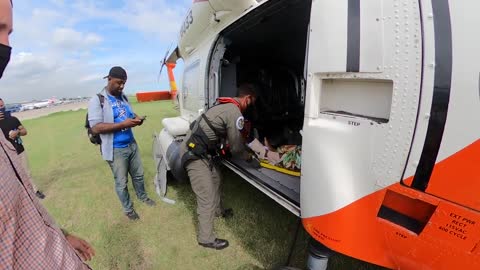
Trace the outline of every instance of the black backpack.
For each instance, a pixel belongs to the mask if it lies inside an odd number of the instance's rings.
[[[99,134],[97,134],[93,133],[89,123],[88,116],[88,112],[87,110],[85,125],[86,130],[87,128],[87,134],[91,143],[96,145],[100,145],[101,143],[101,139]],[[104,96],[100,94],[97,94],[97,95],[99,99],[101,108],[103,109],[104,103]]]
[[[97,145],[101,145],[101,138],[99,134],[97,134],[93,133],[88,120],[88,111],[87,111],[85,123],[85,127],[87,130],[87,134],[91,143]],[[99,93],[97,95],[99,99],[101,108],[103,109],[105,97]],[[122,95],[123,99],[124,99],[128,102],[129,102],[127,97],[124,95]]]

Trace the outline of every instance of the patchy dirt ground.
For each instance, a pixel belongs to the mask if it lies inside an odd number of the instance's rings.
[[[20,120],[32,119],[48,115],[52,113],[54,113],[64,111],[75,111],[81,109],[86,109],[88,105],[87,101],[83,102],[82,102],[63,104],[49,107],[45,108],[31,110],[20,112],[13,113],[12,115],[16,117]]]

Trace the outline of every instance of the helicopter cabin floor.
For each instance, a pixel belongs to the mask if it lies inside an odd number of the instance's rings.
[[[269,169],[263,167],[259,168],[254,167],[253,164],[237,158],[234,158],[230,160],[232,164],[256,181],[266,186],[274,191],[291,202],[298,206],[300,205],[300,177],[286,174]]]

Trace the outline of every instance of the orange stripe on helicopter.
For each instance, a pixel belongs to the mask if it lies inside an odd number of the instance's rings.
[[[434,169],[427,188],[426,192],[449,200],[476,210],[480,210],[480,140],[478,140],[467,147],[435,165]]]
[[[478,207],[480,188],[480,173],[478,169],[480,162],[480,139],[446,159],[436,164],[427,191],[437,196],[434,196],[400,184],[395,184],[365,197],[335,212],[321,216],[302,219],[305,229],[318,241],[338,252],[386,267],[398,269],[480,269],[480,213],[472,209]],[[413,176],[403,182],[411,183]],[[462,206],[453,202],[460,203],[468,207]]]
[[[480,240],[480,217],[479,213],[401,185],[395,184],[389,188],[379,191],[335,212],[323,216],[303,219],[304,228],[317,240],[337,252],[392,269],[480,269],[480,255],[477,246]],[[421,232],[418,234],[388,219],[378,217],[379,210],[387,194],[387,190],[399,196],[407,197],[411,202],[406,205],[400,204],[403,208],[403,215],[409,215],[415,220],[417,214],[416,202],[425,205],[430,205],[434,212],[424,216],[429,218]],[[398,199],[388,199],[390,208],[403,201],[391,202]],[[428,210],[424,207],[421,212],[425,214]],[[456,218],[460,217],[460,221]]]
[[[170,90],[171,98],[174,99],[176,98],[177,94],[177,87],[176,82],[174,76],[173,70],[176,66],[176,63],[172,63],[168,62],[166,63],[168,75],[170,86]]]

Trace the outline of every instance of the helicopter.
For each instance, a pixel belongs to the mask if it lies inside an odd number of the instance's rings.
[[[268,126],[281,127],[291,143],[302,145],[302,167],[299,177],[266,168],[256,168],[236,158],[222,160],[224,165],[302,220],[303,227],[313,239],[309,249],[308,269],[326,269],[329,256],[336,252],[391,269],[480,269],[480,169],[480,95],[479,85],[480,63],[480,40],[475,30],[480,24],[480,2],[472,0],[459,1],[439,0],[267,0],[194,0],[180,30],[177,46],[164,61],[167,67],[182,58],[184,65],[182,87],[178,94],[180,116],[163,120],[164,129],[154,138],[154,149],[157,171],[155,182],[159,194],[166,197],[168,172],[178,179],[186,177],[179,161],[179,148],[191,122],[213,105],[218,97],[234,97],[241,82],[252,82],[259,86],[259,99],[262,103],[254,123],[260,137]]]

